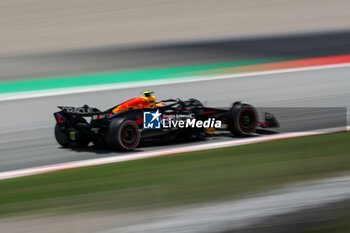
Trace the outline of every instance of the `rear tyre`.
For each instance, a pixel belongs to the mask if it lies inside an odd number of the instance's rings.
[[[133,121],[131,120],[127,120],[120,118],[122,119],[116,119],[111,122],[109,126],[108,130],[106,134],[106,140],[107,144],[111,149],[118,150],[134,150],[139,144],[141,136],[140,134],[138,125]]]
[[[88,145],[90,141],[88,137],[80,132],[80,131],[74,128],[68,128],[64,130],[61,129],[58,124],[56,124],[55,129],[55,136],[56,140],[62,147],[69,148],[78,148],[83,147]]]
[[[255,108],[252,106],[247,104],[243,104],[238,102],[234,104],[228,114],[228,128],[231,132],[233,134],[236,136],[250,136],[254,134],[257,126],[258,117]]]

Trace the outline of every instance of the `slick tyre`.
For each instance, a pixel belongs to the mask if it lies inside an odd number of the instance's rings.
[[[250,136],[254,134],[256,129],[258,119],[256,110],[253,106],[246,104],[239,103],[235,103],[232,107],[228,114],[228,128],[234,136]]]
[[[90,141],[87,136],[80,133],[78,129],[72,128],[68,128],[64,130],[61,129],[58,124],[56,124],[55,129],[55,136],[56,140],[62,147],[67,148],[77,148],[84,147],[88,145]]]
[[[139,145],[140,139],[141,137],[138,125],[133,121],[132,120],[120,119],[114,119],[110,124],[107,131],[106,136],[106,140],[108,147],[109,147],[114,150],[124,150],[128,151],[133,150]]]

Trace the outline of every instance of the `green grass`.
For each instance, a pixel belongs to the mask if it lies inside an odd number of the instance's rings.
[[[350,133],[345,133],[332,134],[306,137],[234,147],[188,153],[84,168],[56,172],[0,181],[0,217],[30,213],[56,213],[76,211],[100,210],[105,209],[111,210],[146,209],[197,203],[211,201],[230,200],[241,196],[271,189],[293,182],[336,175],[340,172],[350,171]]]

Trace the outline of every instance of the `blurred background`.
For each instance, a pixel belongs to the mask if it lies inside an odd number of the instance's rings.
[[[296,1],[280,0],[250,1],[228,0],[212,1],[208,0],[196,1],[188,1],[154,0],[144,1],[132,0],[127,2],[106,0],[96,1],[92,0],[82,1],[74,1],[16,0],[14,1],[1,1],[1,24],[2,34],[0,55],[9,55],[92,48],[104,46],[121,46],[154,45],[193,41],[204,41],[224,38],[228,39],[255,36],[264,36],[274,34],[280,34],[339,30],[348,29],[349,23],[348,13],[349,2],[345,0],[328,1],[324,0]]]
[[[98,1],[63,1],[18,0],[14,1],[2,1],[0,7],[1,18],[0,27],[2,31],[0,55],[1,80],[13,77],[23,78],[116,70],[121,69],[135,69],[147,67],[158,67],[260,58],[273,55],[295,56],[309,52],[317,53],[319,49],[332,49],[339,53],[339,45],[343,49],[348,49],[349,2],[345,0],[298,1],[294,0],[234,1],[225,0],[219,1],[178,1],[158,0],[140,1],[134,0],[126,2],[104,0]],[[311,36],[317,32],[316,38]]]
[[[92,168],[0,181],[0,232],[80,232],[112,233],[117,232],[285,232],[349,232],[349,173],[348,133],[330,135],[268,144],[193,153],[188,156],[165,158]],[[293,69],[277,62],[320,58],[346,56],[350,55],[350,0],[254,0],[250,1],[238,0],[131,0],[127,1],[113,0],[58,1],[46,0],[0,0],[0,96],[6,94],[21,95],[14,90],[21,85],[40,90],[42,80],[50,84],[73,83],[77,88],[87,80],[98,80],[101,74],[135,74],[126,77],[126,81],[143,81],[142,76],[185,77],[199,74],[223,75],[239,73],[237,69],[259,71],[280,67]],[[52,114],[58,105],[80,106],[86,103],[104,109],[136,96],[145,89],[155,90],[158,99],[194,97],[207,102],[211,106],[228,106],[239,99],[259,107],[275,109],[283,124],[284,130],[289,132],[334,127],[347,127],[350,98],[350,68],[343,66],[337,68],[313,70],[191,83],[152,85],[88,93],[80,93],[0,101],[1,116],[0,127],[0,172],[59,163],[120,155],[116,152],[84,150],[80,151],[64,150],[58,147],[53,134],[54,121]],[[162,145],[154,148],[145,147],[141,151],[171,148],[183,145]],[[260,67],[245,67],[251,65],[271,63],[275,65]],[[219,136],[208,142],[229,140]]]

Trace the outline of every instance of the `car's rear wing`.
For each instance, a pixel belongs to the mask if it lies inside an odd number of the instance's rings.
[[[90,107],[86,105],[85,105],[81,107],[62,106],[58,106],[59,109],[61,109],[61,111],[71,115],[72,115],[91,116],[101,114],[106,112],[101,112],[99,109]]]
[[[62,106],[58,106],[58,108],[62,111],[56,112],[55,111],[54,116],[58,124],[68,123],[69,122],[74,121],[77,119],[82,119],[85,117],[91,117],[92,120],[105,119],[109,117],[109,116],[113,114],[108,110],[103,112],[96,108],[92,108],[86,105],[80,107]]]

